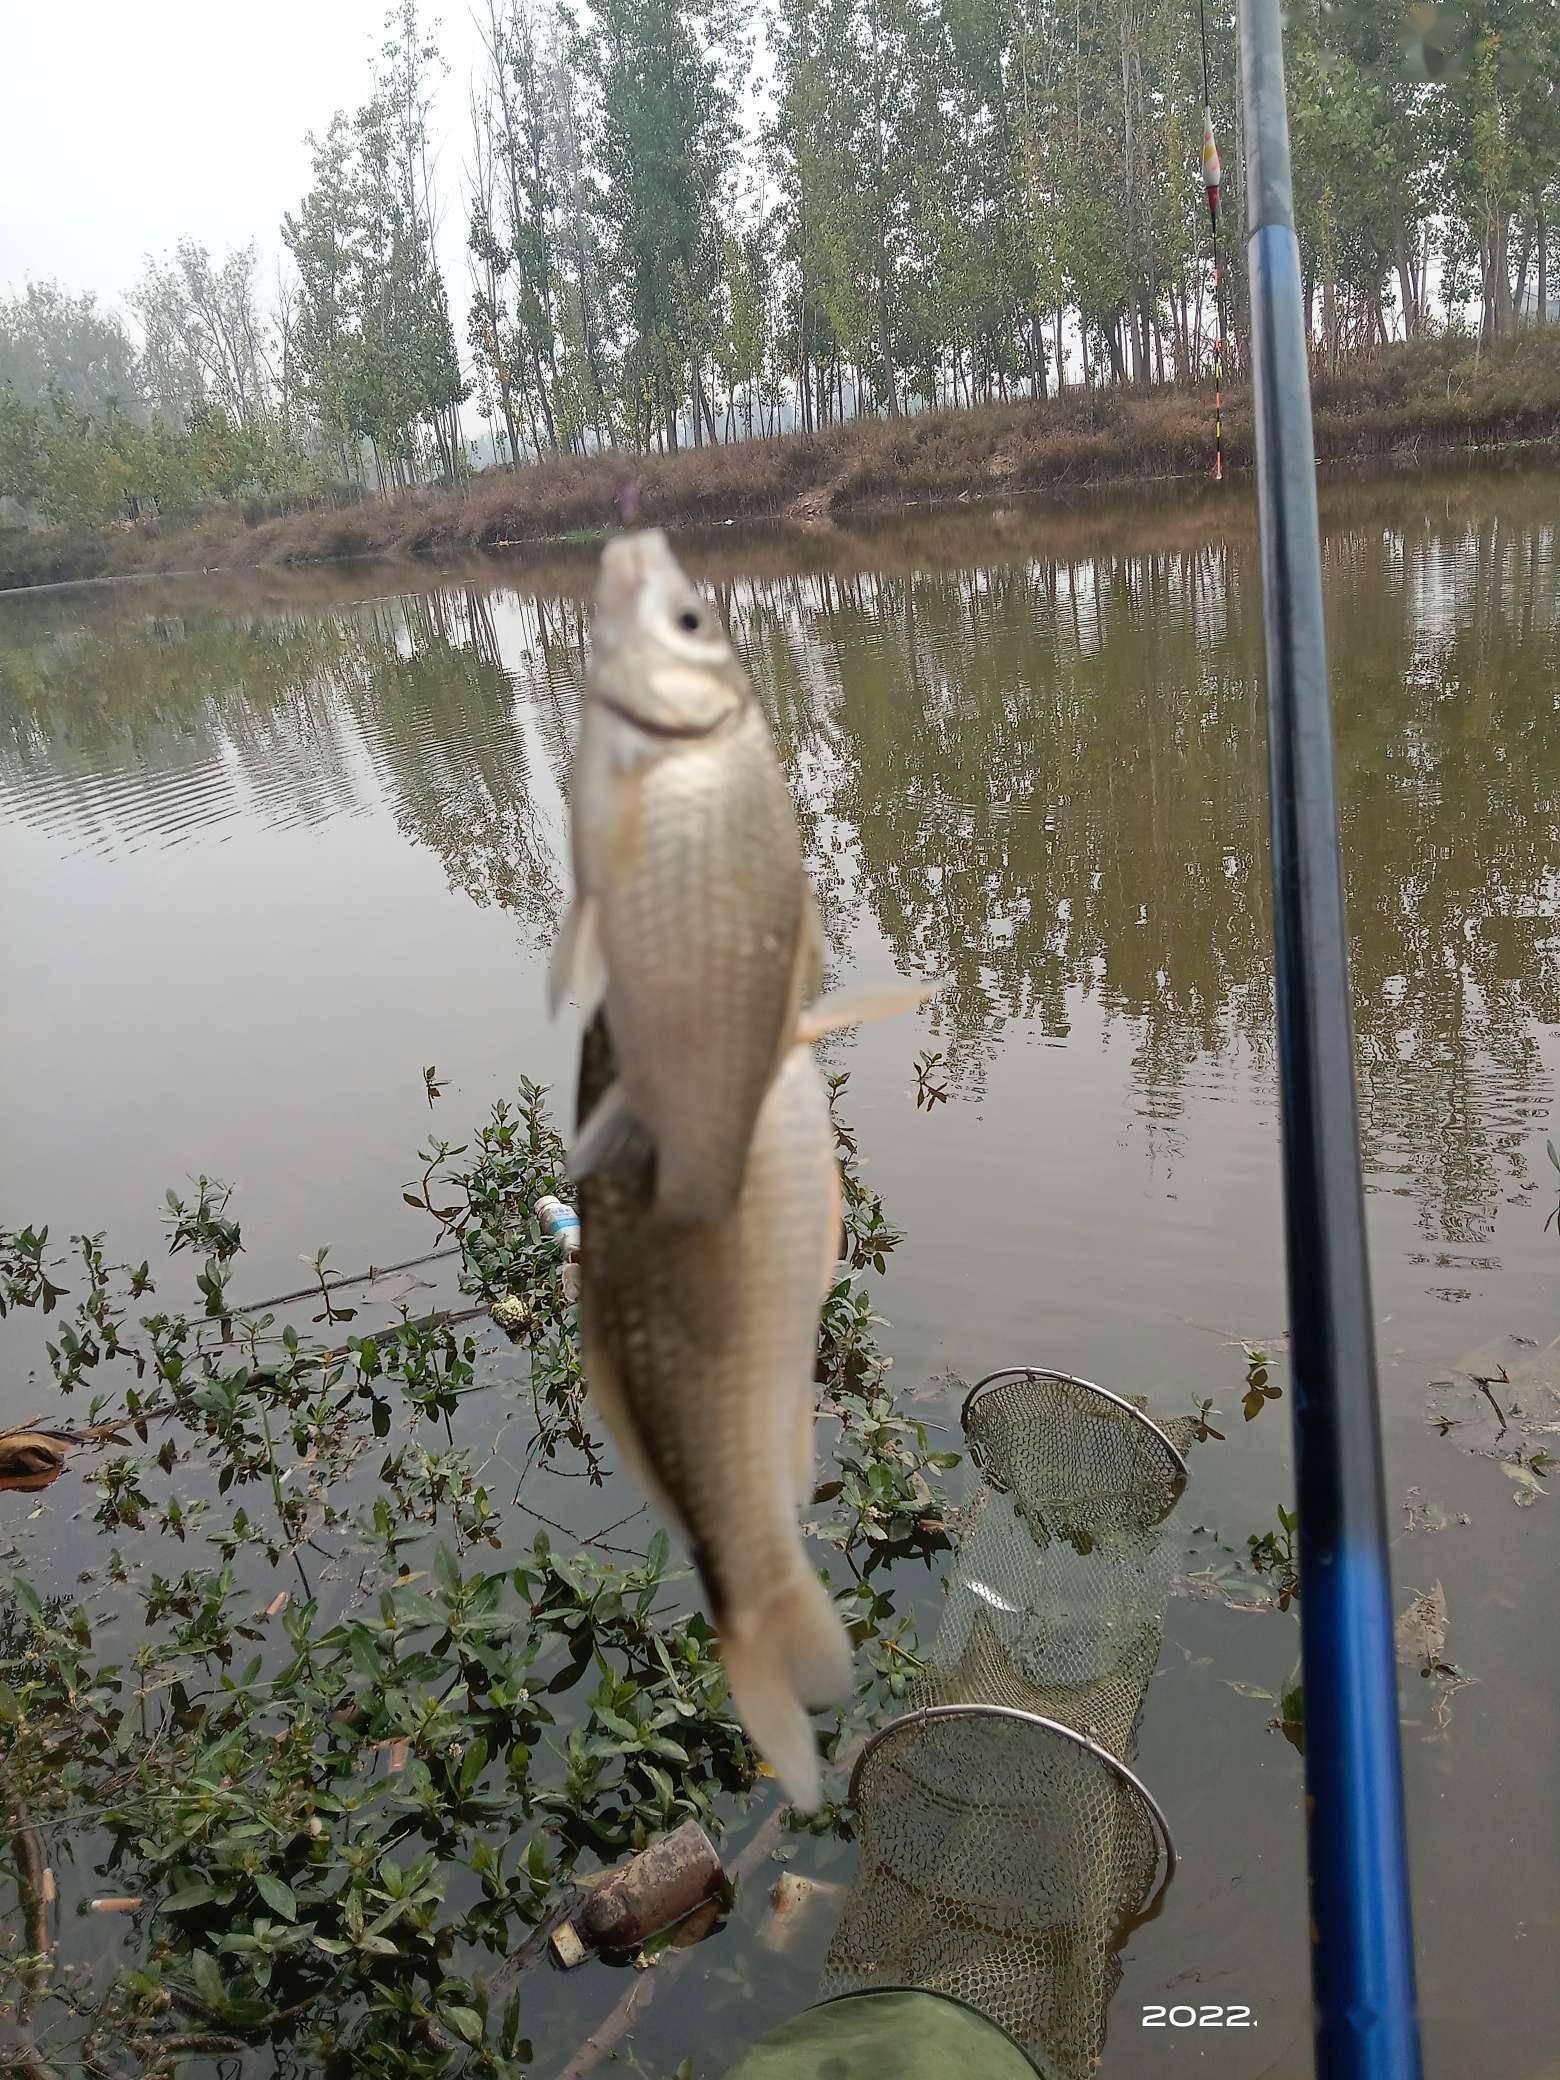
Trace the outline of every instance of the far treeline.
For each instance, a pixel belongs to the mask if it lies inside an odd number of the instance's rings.
[[[284,508],[463,479],[479,444],[505,465],[612,450],[648,454],[925,411],[1055,398],[1065,389],[1186,384],[1209,374],[1215,328],[1200,151],[1205,85],[1197,0],[769,0],[756,12],[731,0],[597,0],[579,16],[562,0],[483,0],[484,66],[471,88],[464,186],[469,319],[459,340],[434,234],[452,198],[437,191],[429,112],[446,67],[412,0],[390,15],[364,104],[312,138],[312,185],[280,226],[284,258],[274,284],[263,280],[255,243],[217,259],[190,238],[145,268],[126,317],[46,281],[0,301],[0,518],[80,529],[193,517],[229,501],[254,522]],[[1557,0],[1293,1],[1287,50],[1306,305],[1319,367],[1448,332],[1493,342],[1556,310],[1553,224],[1560,206]],[[1243,206],[1234,14],[1222,0],[1207,9],[1208,90],[1224,161],[1224,277],[1232,367],[1244,360]],[[467,440],[471,413],[488,426],[487,445]]]

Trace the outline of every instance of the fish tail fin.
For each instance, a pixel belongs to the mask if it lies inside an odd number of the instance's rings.
[[[733,1704],[747,1731],[798,1811],[815,1811],[821,1798],[816,1740],[804,1705],[841,1701],[852,1688],[853,1660],[850,1641],[831,1597],[818,1576],[806,1566],[739,1623],[726,1623],[720,1635]]]
[[[809,1044],[833,1032],[882,1019],[922,1005],[946,986],[951,977],[941,976],[930,981],[898,979],[889,984],[849,986],[825,995],[801,1012],[795,1037],[796,1044]]]

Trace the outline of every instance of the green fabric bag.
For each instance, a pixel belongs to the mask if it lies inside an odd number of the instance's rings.
[[[791,2019],[755,2043],[728,2073],[727,2080],[953,2080],[1030,2080],[1036,2069],[1024,2052],[989,2019],[962,2003],[920,1990],[870,1990],[836,1997]]]

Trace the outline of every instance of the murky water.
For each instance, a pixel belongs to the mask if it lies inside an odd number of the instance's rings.
[[[1243,1340],[1271,1350],[1285,1389],[1255,519],[1241,494],[1217,508],[945,515],[829,536],[720,537],[690,546],[768,701],[798,798],[839,974],[946,970],[936,1006],[833,1046],[872,1181],[907,1235],[883,1290],[898,1378],[923,1414],[956,1427],[957,1381],[1015,1361],[1074,1369],[1174,1413],[1212,1396],[1227,1440],[1201,1449],[1181,1514],[1201,1530],[1187,1572],[1273,1523],[1289,1477],[1286,1405],[1242,1421]],[[540,971],[565,895],[563,796],[584,657],[588,554],[542,564],[181,582],[0,600],[0,1216],[109,1230],[118,1254],[157,1254],[162,1190],[199,1170],[239,1181],[246,1292],[298,1285],[297,1254],[328,1240],[340,1265],[414,1255],[428,1230],[399,1197],[429,1123],[422,1068],[451,1079],[436,1125],[453,1134],[525,1073],[569,1088],[574,1031],[543,1019]],[[1331,487],[1323,510],[1365,1148],[1399,1598],[1444,1583],[1450,1661],[1474,1680],[1450,1697],[1405,1669],[1405,1737],[1428,2047],[1435,2072],[1551,2073],[1560,1857],[1555,1768],[1557,1495],[1511,1472],[1560,1413],[1528,1379],[1516,1427],[1497,1367],[1553,1377],[1560,1262],[1546,1134],[1560,1135],[1560,479],[1532,472]],[[1174,1829],[1182,1866],[1160,1914],[1129,1940],[1103,2071],[1308,2072],[1300,1757],[1268,1723],[1298,1651],[1294,1617],[1186,1592],[1172,1601],[1138,1758]],[[721,2042],[739,2041],[804,2001],[829,1931],[820,1925],[780,1964],[727,1932],[635,2033],[641,2072],[669,2071],[719,2013]],[[0,1420],[45,1409],[34,1323],[0,1324]],[[1146,2002],[1249,2004],[1248,2035],[1141,2028]],[[603,1975],[548,1992],[561,2055],[620,1993]],[[939,1050],[948,1103],[916,1109],[917,1050]]]

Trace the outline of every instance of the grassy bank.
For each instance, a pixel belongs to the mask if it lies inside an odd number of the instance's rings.
[[[247,527],[236,511],[182,533],[133,530],[89,535],[0,533],[0,586],[30,585],[98,575],[240,568],[395,554],[434,555],[602,532],[617,524],[619,494],[634,483],[643,519],[670,526],[781,519],[803,522],[941,501],[1043,494],[1067,496],[1087,486],[1207,474],[1212,456],[1212,392],[1204,389],[1070,391],[1056,400],[923,415],[899,421],[863,420],[826,430],[646,457],[625,454],[547,459],[523,470],[485,472],[460,489],[432,488],[347,509],[305,511]],[[1560,437],[1560,331],[1524,334],[1477,353],[1468,342],[1443,341],[1398,348],[1314,380],[1317,457],[1336,462]],[[1253,441],[1249,391],[1237,385],[1226,402],[1225,445],[1231,469],[1250,468]]]

